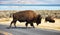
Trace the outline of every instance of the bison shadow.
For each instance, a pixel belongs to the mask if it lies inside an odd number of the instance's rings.
[[[28,28],[24,27],[13,27],[9,28],[11,27],[6,27],[6,29],[30,29],[34,27],[26,27]]]

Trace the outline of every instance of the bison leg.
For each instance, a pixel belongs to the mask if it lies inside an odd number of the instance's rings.
[[[27,29],[28,23],[28,22],[25,24],[25,25]]]
[[[15,29],[16,27],[16,20],[14,23]]]
[[[34,23],[30,23],[30,25],[34,28],[35,28],[33,24]]]
[[[13,22],[14,24],[14,22],[13,20],[10,25],[11,28],[12,24]]]
[[[12,21],[10,25],[10,28],[14,22],[14,24],[15,28],[16,26],[16,21]]]
[[[50,21],[47,19],[45,19],[45,22]]]

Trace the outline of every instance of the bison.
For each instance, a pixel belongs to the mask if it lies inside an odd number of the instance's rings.
[[[15,27],[16,27],[16,21],[22,22],[26,22],[25,26],[27,27],[29,23],[33,28],[35,28],[33,24],[34,23],[38,24],[36,25],[38,26],[41,22],[41,18],[42,18],[40,14],[36,14],[34,11],[30,10],[24,10],[26,11],[22,11],[14,13],[13,14],[13,20],[10,25],[10,28],[13,22]]]
[[[45,22],[48,22],[46,21],[53,23],[55,23],[55,21],[53,17],[52,16],[48,16],[45,18]]]

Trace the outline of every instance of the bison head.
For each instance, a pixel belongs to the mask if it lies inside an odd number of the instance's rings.
[[[45,22],[46,22],[49,21],[47,22],[55,23],[55,21],[53,17],[49,16],[45,18]]]
[[[37,26],[41,23],[41,20],[42,18],[40,14],[36,16],[38,17],[37,18],[36,22]]]

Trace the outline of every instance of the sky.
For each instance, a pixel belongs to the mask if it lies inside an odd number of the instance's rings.
[[[60,4],[60,0],[0,0],[0,4]]]
[[[0,10],[60,10],[60,0],[0,0]],[[24,6],[24,4],[28,4]],[[31,5],[29,5],[30,3]],[[43,4],[43,5],[40,5]],[[33,5],[33,6],[30,6]],[[37,4],[39,4],[37,5]],[[23,5],[21,6],[21,5]],[[35,5],[34,4],[35,4]],[[17,5],[17,6],[16,6]],[[29,6],[28,6],[29,5]],[[45,6],[46,5],[46,6]],[[48,6],[47,6],[48,5]]]

